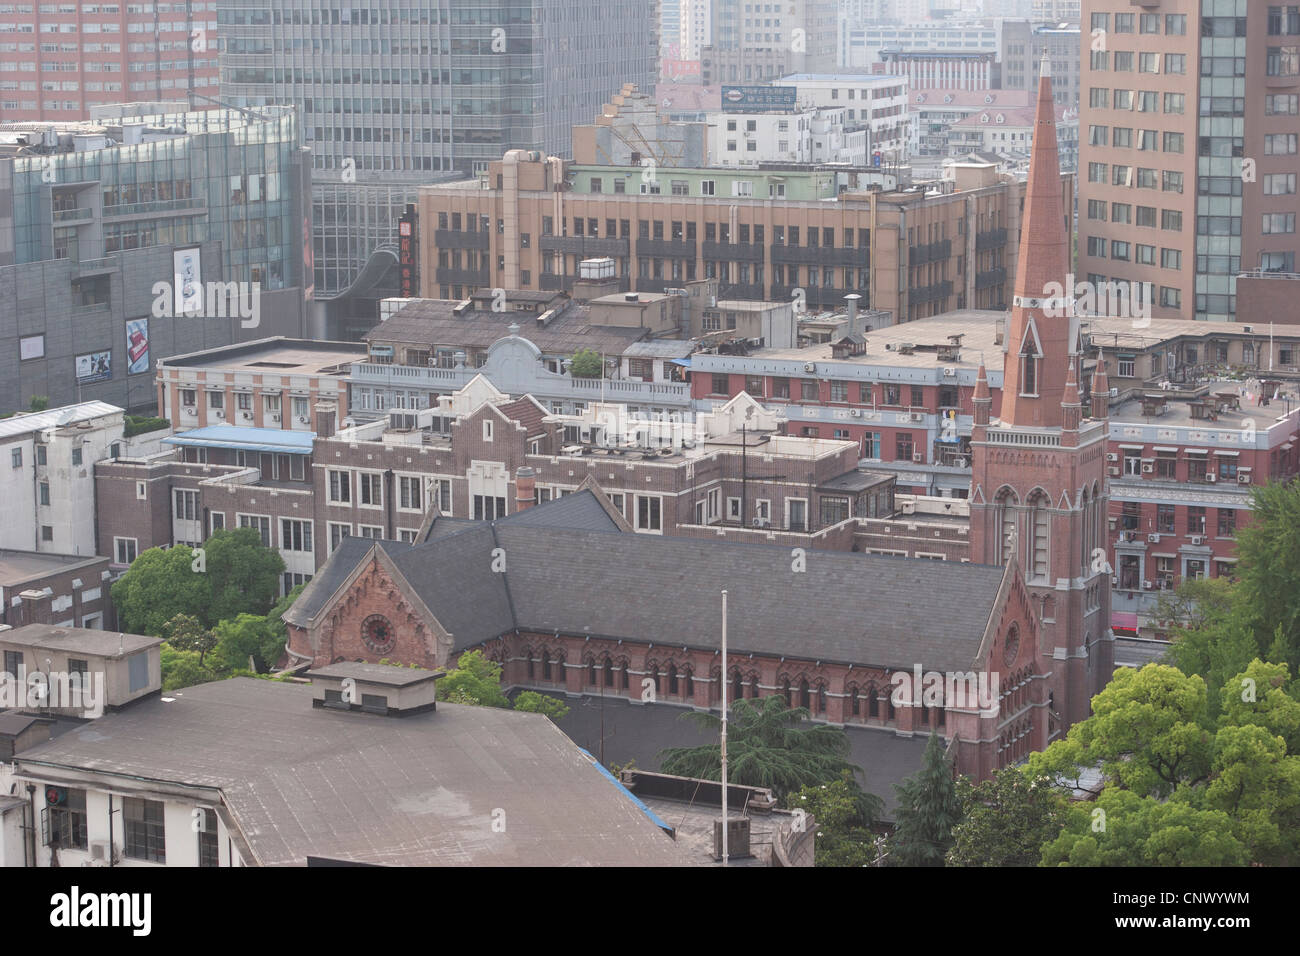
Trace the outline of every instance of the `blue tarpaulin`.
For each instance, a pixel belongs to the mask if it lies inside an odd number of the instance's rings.
[[[282,429],[247,427],[224,424],[194,429],[163,439],[164,444],[193,447],[221,448],[272,453],[308,455],[312,452],[315,433]]]

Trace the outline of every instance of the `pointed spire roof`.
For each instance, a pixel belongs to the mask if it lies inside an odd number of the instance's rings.
[[[1068,369],[1062,402],[1066,406],[1077,406],[1081,404],[1081,400],[1077,382],[1074,362],[1069,362]]]
[[[1058,390],[1065,379],[1073,346],[1071,340],[1072,290],[1069,277],[1069,237],[1063,201],[1050,66],[1044,56],[1038,90],[1030,165],[1026,188],[1011,312],[1006,340],[1010,346],[1005,357],[1001,419],[1006,424],[1039,427],[1059,427],[1063,420]],[[1022,355],[1036,357],[1032,383],[1028,383]]]
[[[973,397],[973,401],[991,401],[991,395],[988,383],[986,369],[982,359],[978,368],[975,389]]]

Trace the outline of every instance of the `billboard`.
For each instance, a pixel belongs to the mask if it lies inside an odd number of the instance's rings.
[[[148,325],[148,318],[140,318],[126,321],[127,352],[128,363],[127,374],[136,374],[150,371]]]
[[[201,253],[198,247],[173,251],[173,275],[174,315],[202,314],[204,309],[204,298],[201,274]]]
[[[408,204],[405,212],[399,220],[399,255],[401,296],[406,297],[416,297],[418,293],[416,238],[418,227],[418,217],[415,204]]]
[[[78,355],[75,360],[76,376],[77,384],[84,384],[111,379],[111,350],[106,350]]]
[[[664,58],[660,63],[660,76],[663,81],[673,81],[685,78],[698,78],[702,76],[701,61]]]
[[[723,112],[763,112],[795,109],[797,88],[781,86],[722,86],[721,91],[721,103]]]

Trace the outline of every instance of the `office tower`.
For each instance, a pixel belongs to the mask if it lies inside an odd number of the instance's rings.
[[[1246,321],[1262,317],[1237,314],[1237,276],[1295,274],[1297,124],[1300,104],[1300,6],[1218,0],[1134,7],[1118,0],[1085,3],[1081,90],[1078,272],[1082,278],[1144,283],[1152,293],[1154,316]],[[1090,50],[1092,31],[1105,30],[1106,50]]]
[[[376,299],[395,293],[397,221],[419,184],[474,175],[513,147],[568,155],[572,125],[588,122],[626,82],[651,90],[657,74],[658,36],[657,5],[638,0],[537,0],[508,7],[471,0],[342,8],[319,0],[287,0],[268,9],[263,0],[219,0],[224,45],[221,97],[236,105],[291,103],[301,110],[304,142],[312,148],[317,297],[325,300],[331,338],[373,326]]]
[[[92,107],[129,102],[184,100],[187,89],[214,96],[217,85],[216,1],[131,4],[33,3],[0,5],[0,122],[41,121],[65,122],[90,119]]]

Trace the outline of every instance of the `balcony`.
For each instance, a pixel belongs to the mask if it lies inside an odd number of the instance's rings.
[[[980,290],[1005,283],[1007,276],[1006,268],[998,268],[977,273],[975,277],[975,289]]]
[[[763,285],[754,283],[724,283],[720,282],[718,298],[732,300],[762,300],[764,296]]]
[[[729,243],[705,240],[702,245],[702,257],[706,260],[717,260],[759,262],[763,261],[764,251],[761,245],[746,243]]]
[[[598,258],[605,257],[624,258],[629,256],[629,240],[625,239],[576,236],[564,236],[545,235],[538,238],[539,248],[544,252],[556,252],[576,255],[582,258]]]
[[[118,269],[118,258],[115,254],[98,259],[83,260],[78,263],[75,270],[78,276],[83,276],[112,273]]]
[[[951,256],[952,240],[940,240],[931,243],[909,247],[909,265],[915,266],[937,261],[945,260]]]
[[[540,383],[536,394],[547,399],[564,398],[586,401],[600,400],[602,394],[606,399],[617,401],[678,405],[684,408],[690,405],[690,386],[685,383],[660,383],[621,379],[577,378],[559,376],[552,382]],[[483,370],[478,368],[449,369],[367,362],[352,363],[349,379],[353,385],[376,387],[391,387],[449,392],[459,389]]]
[[[107,221],[154,216],[182,214],[199,214],[207,212],[207,203],[203,197],[189,197],[179,199],[163,200],[111,205],[104,206],[102,212],[103,219]]]
[[[639,278],[635,280],[635,292],[658,293],[662,294],[667,288],[679,286],[685,280],[675,280],[659,278]]]
[[[454,249],[468,249],[485,250],[489,248],[490,242],[490,237],[487,231],[466,232],[453,230],[439,229],[435,231],[435,246],[439,248]]]
[[[571,291],[576,277],[569,275],[564,275],[549,273],[542,273],[539,277],[539,286],[542,291]]]
[[[643,238],[636,241],[635,254],[639,257],[647,256],[652,257],[696,259],[697,243],[693,240],[679,240],[647,239]]]
[[[953,288],[952,281],[947,280],[927,286],[909,289],[909,299],[911,305],[917,305],[944,299],[951,296]]]
[[[89,208],[74,208],[70,209],[58,209],[53,211],[52,221],[56,224],[63,224],[90,220],[93,214],[93,210]]]
[[[456,284],[469,285],[477,287],[486,287],[490,285],[488,269],[472,270],[440,267],[436,271],[436,281],[440,284]]]
[[[770,246],[771,260],[774,264],[823,264],[825,251],[819,247],[810,247],[775,244]]]
[[[1009,234],[1005,228],[1000,228],[977,233],[975,243],[975,248],[977,252],[1005,246]]]

